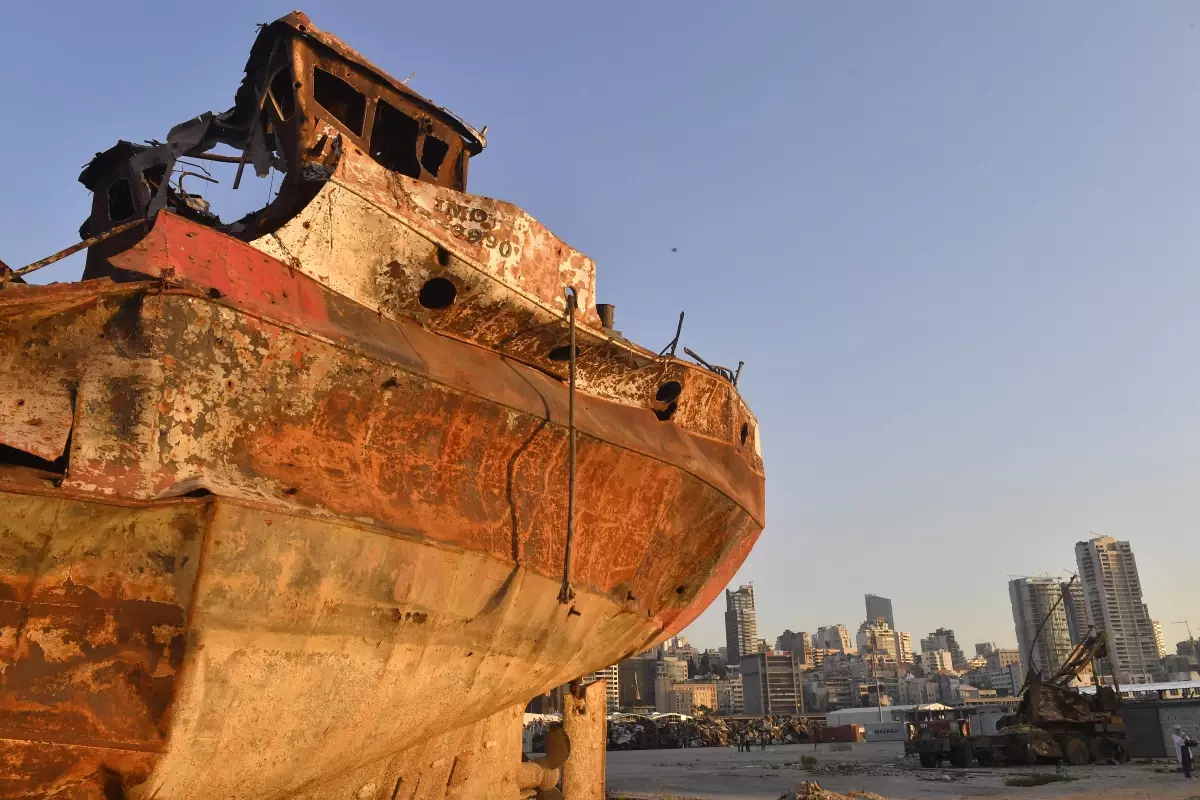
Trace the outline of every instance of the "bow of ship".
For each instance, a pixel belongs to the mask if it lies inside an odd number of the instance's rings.
[[[120,144],[96,157],[80,178],[95,195],[81,233],[88,257],[83,281],[39,286],[22,282],[26,270],[4,270],[0,282],[0,797],[250,798],[528,796],[519,743],[519,711],[531,697],[652,646],[687,626],[731,580],[766,523],[758,423],[737,391],[735,372],[639,347],[615,330],[612,308],[596,305],[595,264],[516,206],[466,192],[467,165],[485,138],[295,12],[261,30],[233,109],[177,125],[164,143]],[[187,160],[230,161],[229,168],[283,171],[280,192],[264,209],[227,224],[176,180]]]

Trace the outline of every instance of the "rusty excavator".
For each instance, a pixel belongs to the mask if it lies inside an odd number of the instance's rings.
[[[977,763],[982,766],[1013,764],[1032,765],[1042,761],[1055,761],[1073,765],[1103,762],[1125,763],[1129,758],[1125,727],[1120,715],[1119,688],[1102,682],[1095,670],[1095,661],[1107,655],[1106,635],[1092,628],[1053,675],[1045,677],[1035,670],[1030,670],[1020,695],[1020,702],[1015,712],[999,720],[995,734],[972,735],[965,719],[954,729],[936,731],[931,727],[911,726],[905,751],[918,756],[923,767],[936,767],[944,759],[957,768]],[[1090,668],[1093,672],[1096,691],[1090,694],[1080,691],[1076,680]]]

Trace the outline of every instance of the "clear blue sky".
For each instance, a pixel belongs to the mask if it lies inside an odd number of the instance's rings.
[[[962,641],[1014,642],[1006,576],[1073,568],[1073,543],[1095,529],[1133,541],[1150,609],[1172,642],[1184,638],[1184,616],[1199,630],[1197,527],[1200,517],[1200,5],[1181,3],[711,3],[460,3],[311,3],[305,11],[384,67],[478,126],[489,125],[490,148],[472,164],[472,190],[517,202],[598,262],[600,300],[617,304],[618,328],[651,348],[667,343],[680,308],[689,313],[683,342],[716,363],[747,362],[741,386],[761,421],[768,474],[768,528],[738,578],[756,584],[761,635],[862,619],[865,591],[893,597],[899,627],[920,635],[939,625],[957,628]],[[257,24],[292,9],[265,3],[20,3],[7,9],[5,69],[0,73],[5,192],[0,193],[0,258],[19,266],[75,241],[89,201],[75,177],[90,155],[122,138],[163,137],[171,125],[202,111],[229,107]],[[723,644],[720,600],[688,632],[701,647]],[[269,187],[256,182],[237,199],[247,208],[261,203]],[[47,275],[60,281],[79,274],[79,260]]]

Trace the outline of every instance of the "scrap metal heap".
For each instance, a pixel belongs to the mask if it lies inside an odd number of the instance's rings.
[[[974,762],[987,766],[1002,764],[1035,765],[1039,760],[1060,761],[1074,766],[1099,761],[1120,763],[1129,760],[1124,724],[1119,712],[1119,694],[1112,686],[1098,684],[1095,695],[1084,694],[1071,684],[1096,659],[1106,656],[1105,634],[1093,629],[1074,649],[1054,676],[1045,677],[1031,669],[1021,693],[1021,700],[1015,712],[998,720],[996,734],[970,735],[968,720],[961,719],[936,731],[932,722],[910,723],[905,749],[907,755],[917,755],[923,767],[935,767],[945,759],[956,767],[964,767]]]
[[[95,195],[78,244],[20,270],[0,270],[0,798],[222,800],[603,797],[603,688],[573,691],[562,746],[538,762],[521,761],[521,712],[528,699],[656,644],[684,628],[721,592],[745,559],[764,526],[764,483],[757,422],[736,389],[738,371],[674,358],[676,341],[660,352],[636,346],[613,330],[612,308],[595,304],[595,264],[512,204],[467,193],[468,161],[484,149],[484,135],[389,76],[297,11],[260,29],[232,109],[178,124],[162,142],[120,143],[95,157],[79,178]],[[264,208],[227,223],[184,185],[195,161],[226,162],[236,187],[245,168],[284,174],[279,193]],[[22,276],[80,248],[88,251],[83,281],[35,287]]]
[[[759,719],[725,719],[718,717],[700,716],[684,719],[637,717],[609,723],[608,750],[673,749],[677,748],[733,746],[744,737],[748,743],[789,744],[807,742],[810,738],[810,720],[803,717],[777,716],[769,715]]]
[[[1124,744],[1125,729],[1120,713],[1120,698],[1113,686],[1098,683],[1096,693],[1082,693],[1071,683],[1097,659],[1107,656],[1105,633],[1092,629],[1084,640],[1078,643],[1055,674],[1045,678],[1035,670],[1030,671],[1016,711],[998,721],[997,730],[999,736],[1023,735],[1041,758],[1061,758],[1075,764],[1098,760],[1124,760],[1129,757]]]

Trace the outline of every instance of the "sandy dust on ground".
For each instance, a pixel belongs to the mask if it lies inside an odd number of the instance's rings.
[[[1018,768],[923,769],[912,759],[904,759],[901,743],[860,743],[848,751],[831,750],[829,745],[780,745],[741,754],[732,748],[608,752],[608,791],[611,798],[694,800],[777,800],[807,781],[815,781],[822,789],[844,795],[853,792],[876,794],[888,800],[958,800],[962,798],[988,798],[992,800],[1200,800],[1200,780],[1186,782],[1173,763],[1163,762],[1069,768],[1063,773],[1072,780],[1033,787],[1005,786],[1005,778],[1036,773],[1059,773],[1057,766]]]

